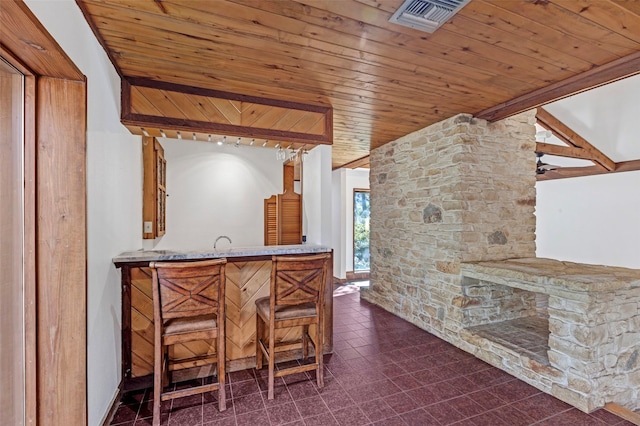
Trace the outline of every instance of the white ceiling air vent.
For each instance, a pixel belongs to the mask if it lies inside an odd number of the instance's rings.
[[[389,20],[389,22],[432,33],[449,19],[471,0],[406,0],[402,5],[392,16]]]

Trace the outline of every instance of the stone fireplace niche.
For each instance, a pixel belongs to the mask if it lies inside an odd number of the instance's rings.
[[[588,265],[571,265],[561,262],[535,258],[535,111],[530,111],[492,123],[461,113],[373,150],[370,157],[371,255],[370,288],[361,292],[361,297],[399,316],[489,363],[586,412],[613,402],[634,410],[640,407],[640,271],[622,271]]]
[[[472,335],[483,338],[517,354],[545,366],[550,366],[548,354],[549,344],[549,319],[546,307],[548,296],[540,293],[536,293],[491,282],[463,276],[462,281],[463,294],[467,297],[468,303],[463,309],[465,329]]]

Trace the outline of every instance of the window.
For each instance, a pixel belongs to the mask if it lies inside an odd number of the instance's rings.
[[[369,190],[354,190],[353,208],[354,212],[353,231],[354,236],[353,241],[353,268],[354,272],[361,271],[368,271],[370,267],[369,236],[370,205],[369,200]]]

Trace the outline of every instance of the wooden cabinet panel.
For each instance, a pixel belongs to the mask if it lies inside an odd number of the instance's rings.
[[[143,193],[143,239],[153,239],[165,234],[166,230],[166,162],[163,148],[156,138],[150,137],[143,137],[143,166],[144,170]],[[148,225],[145,230],[145,223],[150,224],[150,230]]]

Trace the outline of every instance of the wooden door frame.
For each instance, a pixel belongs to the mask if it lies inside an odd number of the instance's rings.
[[[86,79],[24,3],[20,0],[0,2],[0,55],[25,75],[24,148],[24,220],[25,359],[25,424],[87,424],[87,382],[86,295],[87,291],[86,228]]]

